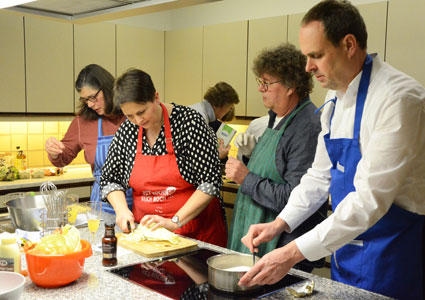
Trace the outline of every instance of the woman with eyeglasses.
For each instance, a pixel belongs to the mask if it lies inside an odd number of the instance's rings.
[[[106,199],[116,210],[116,223],[124,232],[128,232],[128,223],[133,229],[135,222],[149,226],[154,223],[152,230],[159,226],[182,235],[225,247],[227,240],[227,232],[223,208],[220,200],[221,176],[217,146],[217,138],[200,114],[188,107],[171,103],[162,103],[149,74],[137,69],[130,69],[115,81],[114,90],[114,103],[120,106],[127,118],[114,137],[105,163],[100,181],[102,189],[102,199]],[[133,188],[134,205],[132,210],[126,206],[123,190],[129,187]]]
[[[45,147],[49,159],[54,166],[59,167],[63,167],[71,163],[81,150],[84,150],[84,156],[87,163],[90,164],[95,178],[91,196],[91,201],[100,201],[100,190],[98,182],[101,174],[101,169],[105,161],[109,146],[115,133],[126,118],[123,114],[120,108],[113,105],[113,89],[114,77],[106,70],[100,66],[95,64],[90,64],[82,69],[79,74],[75,84],[77,92],[80,94],[80,103],[79,110],[76,116],[72,121],[65,135],[61,141],[57,140],[55,137],[51,137],[46,140]],[[102,207],[103,210],[110,213],[114,213],[113,207],[105,203]],[[127,203],[130,208],[132,207],[132,194],[129,190],[127,193]]]

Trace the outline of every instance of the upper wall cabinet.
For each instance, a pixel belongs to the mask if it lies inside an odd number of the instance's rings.
[[[389,2],[388,23],[387,40],[386,61],[398,69],[406,73],[414,78],[425,87],[425,64],[424,60],[425,44],[424,40],[425,34],[425,0],[392,0]]]
[[[246,82],[247,48],[247,21],[231,23],[208,26],[204,27],[203,58],[203,93],[210,87],[214,86],[217,82],[224,81],[231,85],[238,93],[240,101],[236,108],[235,115],[242,116],[246,116]]]
[[[256,77],[252,70],[253,62],[263,49],[277,46],[287,40],[287,16],[279,16],[270,18],[251,20],[249,22],[248,47],[247,92],[247,116],[262,116],[267,114],[268,109],[263,106],[262,95],[258,90],[258,86],[255,79]]]
[[[26,50],[26,68],[27,90],[27,112],[32,113],[74,113],[73,76],[73,28],[71,24],[27,17],[25,18]]]
[[[140,28],[123,25],[117,25],[117,77],[130,68],[137,68],[144,71],[150,75],[162,101],[164,93],[164,32],[160,31]]]
[[[202,91],[202,57],[203,27],[194,28],[171,31],[167,31],[165,35],[165,102],[174,102],[183,105],[190,105],[201,101],[203,96]]]
[[[24,48],[24,32],[23,17],[0,12],[0,86],[1,96],[0,101],[0,112],[5,113],[9,112],[13,113],[26,111],[25,102],[25,81]]]
[[[97,64],[101,66],[111,73],[115,78],[116,74],[116,57],[115,24],[109,23],[94,23],[92,24],[74,24],[74,82],[75,82],[80,71],[86,66],[90,64]],[[75,98],[77,102],[79,98],[78,93],[75,91]],[[76,109],[78,109],[78,104],[76,101]]]
[[[381,2],[370,4],[357,6],[365,22],[368,32],[368,53],[378,53],[383,59],[385,52],[385,35],[387,24],[386,18],[387,14],[387,2]],[[299,38],[298,40],[300,24],[304,14],[297,14],[295,15],[290,15],[288,22],[288,41],[299,47]],[[314,87],[311,98],[317,107],[323,104],[327,91],[327,89],[321,87],[318,81],[314,77]]]

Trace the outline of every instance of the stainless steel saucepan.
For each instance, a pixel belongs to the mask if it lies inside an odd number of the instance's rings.
[[[240,287],[238,283],[240,279],[253,265],[253,256],[246,254],[222,254],[210,257],[207,261],[208,267],[208,280],[209,284],[220,291],[231,292],[239,292],[251,290],[258,288],[260,286],[244,287]],[[261,258],[255,257],[256,262]]]

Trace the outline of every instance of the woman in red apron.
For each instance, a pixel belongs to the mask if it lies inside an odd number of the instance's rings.
[[[149,75],[142,71],[133,69],[125,73],[116,81],[114,101],[119,104],[128,119],[114,138],[101,177],[102,194],[113,205],[117,215],[116,222],[123,231],[127,231],[127,221],[134,228],[134,222],[149,225],[155,222],[155,228],[161,226],[179,234],[224,247],[228,241],[223,208],[218,197],[221,184],[221,174],[219,166],[216,137],[199,114],[189,108],[178,105],[161,103]],[[133,188],[133,211],[126,208],[123,190],[128,187]]]

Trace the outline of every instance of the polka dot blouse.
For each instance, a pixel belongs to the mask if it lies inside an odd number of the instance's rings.
[[[173,103],[173,109],[169,117],[174,150],[176,155],[177,163],[180,173],[183,179],[205,193],[214,196],[219,196],[219,192],[222,184],[218,153],[216,136],[209,126],[206,124],[201,115],[191,108]],[[102,175],[100,179],[100,183],[102,192],[102,198],[105,199],[110,192],[118,190],[125,191],[128,187],[129,179],[134,165],[139,127],[128,120],[126,120],[116,133],[111,143],[108,153],[107,159],[102,169]],[[165,142],[165,132],[163,124],[158,138],[151,149],[148,143],[145,134],[143,134],[143,142],[142,153],[145,155],[162,155],[167,154]]]

